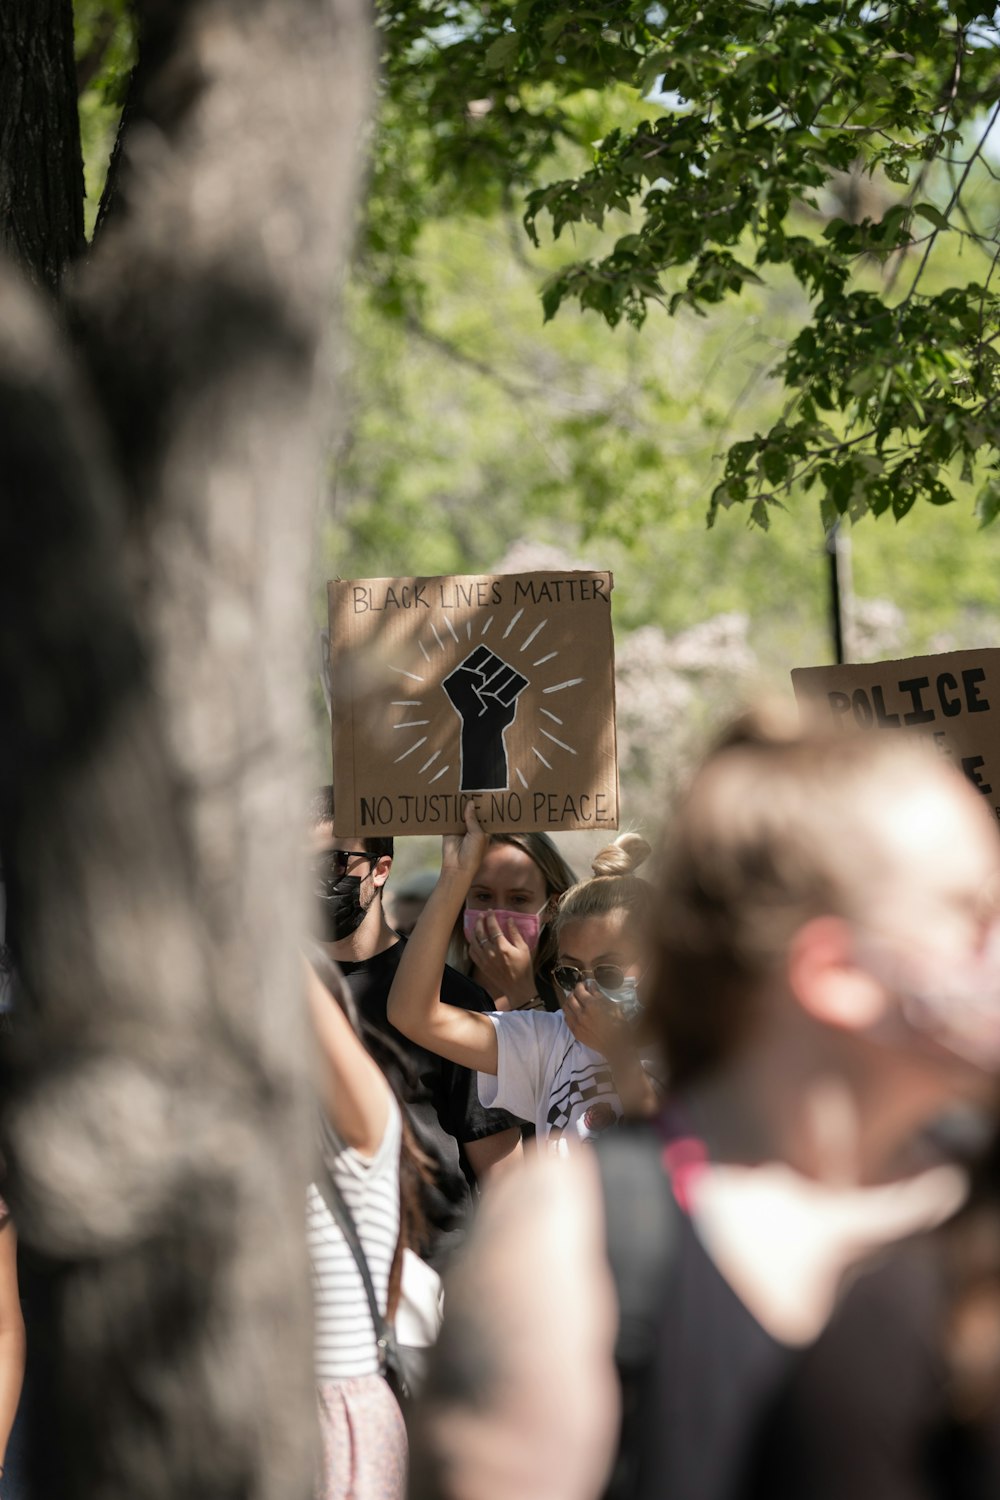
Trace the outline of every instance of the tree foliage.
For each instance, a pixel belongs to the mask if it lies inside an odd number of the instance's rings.
[[[997,96],[995,36],[986,12],[942,4],[640,5],[380,0],[381,96],[355,268],[353,393],[335,458],[335,504],[326,565],[358,572],[491,567],[522,534],[592,552],[578,531],[601,533],[601,557],[616,560],[629,625],[656,619],[669,631],[713,612],[749,608],[769,636],[762,660],[822,652],[823,571],[813,551],[820,528],[812,507],[782,518],[763,552],[739,525],[699,531],[705,505],[762,524],[808,485],[823,516],[909,513],[904,550],[882,526],[855,533],[855,576],[861,595],[897,598],[907,611],[910,647],[983,634],[995,567],[992,537],[975,538],[965,516],[975,494],[985,522],[1000,504],[992,398],[997,254],[994,155],[986,134]],[[126,0],[76,0],[79,60],[112,16],[114,41],[80,98],[92,222],[133,44]],[[961,498],[949,517],[923,500]],[[628,543],[657,566],[634,565]]]
[[[777,367],[788,399],[769,427],[731,446],[710,509],[746,505],[755,524],[768,525],[770,508],[800,487],[818,493],[827,525],[844,513],[907,514],[919,498],[941,505],[953,499],[955,475],[970,478],[985,463],[977,504],[984,523],[1000,510],[996,416],[1000,241],[993,218],[977,220],[970,205],[977,183],[994,175],[987,144],[1000,107],[993,13],[971,0],[886,4],[864,0],[814,0],[809,4],[717,0],[659,5],[626,0],[592,6],[538,0],[480,5],[384,0],[381,17],[386,82],[366,246],[371,280],[388,306],[402,307],[420,288],[406,283],[407,261],[422,219],[463,207],[495,207],[525,194],[525,225],[533,241],[586,226],[615,230],[623,213],[634,221],[595,254],[560,265],[541,293],[546,318],[572,299],[612,324],[644,322],[653,303],[703,312],[787,267],[807,298],[809,316]],[[878,213],[830,218],[832,189],[843,175],[861,173],[890,185]],[[631,96],[634,118],[593,138],[591,96],[613,89]],[[941,251],[959,240],[969,251],[960,275],[940,278]],[[565,169],[584,150],[590,162]]]
[[[136,60],[137,42],[135,18],[131,0],[74,0],[75,56],[79,114],[87,187],[86,224],[88,233],[92,232],[107,173],[110,154]]]

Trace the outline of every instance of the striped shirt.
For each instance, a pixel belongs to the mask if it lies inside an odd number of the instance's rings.
[[[316,1380],[322,1382],[374,1373],[379,1370],[374,1330],[364,1284],[349,1247],[318,1189],[310,1182],[307,1194],[307,1237],[312,1269]],[[337,1155],[333,1174],[355,1222],[367,1260],[380,1310],[386,1311],[389,1277],[400,1228],[399,1167],[401,1144],[401,1115],[393,1098],[386,1130],[375,1156],[369,1158],[344,1145],[327,1124],[329,1139]]]

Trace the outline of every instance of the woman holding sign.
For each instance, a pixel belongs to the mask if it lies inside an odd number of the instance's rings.
[[[645,1115],[655,1107],[655,1093],[638,1057],[633,1027],[646,960],[644,930],[652,888],[633,874],[650,850],[636,835],[624,835],[594,860],[594,878],[573,887],[561,900],[556,921],[557,959],[553,975],[562,995],[559,1013],[531,1010],[485,1014],[461,1011],[440,1001],[440,981],[449,939],[482,864],[488,842],[472,804],[467,805],[465,836],[444,838],[441,876],[408,943],[390,993],[388,1011],[390,1022],[417,1043],[479,1073],[480,1099],[491,1107],[503,1107],[535,1125],[540,1141],[562,1150],[569,1139],[592,1139],[627,1115]]]

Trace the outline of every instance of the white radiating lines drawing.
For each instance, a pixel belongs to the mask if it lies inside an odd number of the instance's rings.
[[[540,731],[542,735],[557,745],[575,756],[577,752],[572,746],[557,738],[542,727]]]
[[[399,756],[395,759],[394,764],[398,764],[427,742],[428,737],[424,736],[419,739]]]
[[[428,621],[434,647],[447,657],[451,642],[461,645],[486,636],[500,618],[503,641],[513,636],[525,613],[521,607],[504,623],[501,614],[493,613],[480,622],[476,633],[474,618],[455,623],[444,613],[436,621]],[[394,699],[391,705],[405,710],[416,709],[430,716],[425,718],[401,720],[392,726],[393,730],[427,729],[436,722],[434,704],[425,698]],[[448,750],[440,749],[430,753],[425,750],[423,762],[414,762],[415,773],[425,785],[433,785],[449,775],[453,767],[442,759]],[[549,620],[544,619],[529,628],[523,639],[511,645],[530,659],[534,668],[542,668],[562,655],[561,648],[545,652],[536,659],[530,656],[530,650],[539,640]],[[426,676],[395,665],[391,670],[415,683],[437,682],[439,671],[433,648],[418,638],[417,642],[423,659],[433,670]],[[536,734],[553,746],[575,757],[580,751],[536,720]],[[546,696],[582,685],[588,680],[581,676],[555,682],[548,686],[537,685]],[[555,768],[548,745],[544,750],[536,743],[529,746],[531,758],[551,773]],[[535,710],[553,729],[566,733],[566,719],[538,703]],[[398,764],[428,745],[428,735],[422,734],[392,762]],[[510,767],[511,781],[527,792],[531,787],[530,775],[525,769]],[[488,689],[514,668],[498,665],[491,675],[487,670],[483,687]],[[558,675],[556,667],[548,676]]]

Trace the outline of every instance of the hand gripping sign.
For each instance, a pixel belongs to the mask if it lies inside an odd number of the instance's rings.
[[[610,573],[574,573],[335,581],[329,585],[335,803],[338,832],[356,835],[462,831],[465,802],[474,799],[485,827],[497,830],[615,828],[619,822]]]

